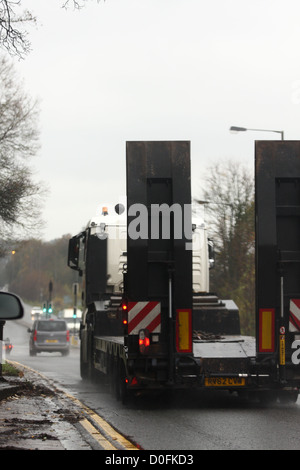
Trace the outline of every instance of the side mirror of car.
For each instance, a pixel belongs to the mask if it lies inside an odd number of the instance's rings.
[[[14,294],[5,292],[0,292],[0,321],[12,320],[16,320],[22,318],[24,314],[24,308],[21,301],[19,297]]]

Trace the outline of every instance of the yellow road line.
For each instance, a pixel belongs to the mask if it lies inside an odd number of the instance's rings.
[[[95,413],[94,412],[90,413],[89,411],[89,413],[91,417],[104,431],[107,434],[114,440],[121,444],[126,450],[139,450],[136,446],[119,433],[110,425],[105,420]]]
[[[69,393],[61,389],[59,389],[66,397],[70,399],[79,407],[84,410],[88,417],[96,423],[104,432],[109,438],[122,446],[126,450],[139,450],[136,446],[122,435],[115,430],[109,423],[102,418],[94,411],[88,407],[75,397]],[[93,426],[91,422],[85,418],[79,422],[100,444],[106,450],[117,450],[101,432]],[[39,372],[27,366],[17,362],[7,360],[7,362],[26,369],[38,375],[47,381],[50,380],[46,376]]]
[[[109,435],[111,439],[116,441],[122,445],[126,450],[139,450],[137,447],[122,435],[115,430],[109,423],[102,418],[95,412],[79,401],[78,399],[67,392],[64,392],[66,396],[79,406],[84,409],[85,412],[89,415],[91,419],[95,421],[107,435]]]
[[[80,423],[86,430],[101,446],[104,450],[117,450],[117,448],[112,445],[87,419],[84,419],[80,421]]]

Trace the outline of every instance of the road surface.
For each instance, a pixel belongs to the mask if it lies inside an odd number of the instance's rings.
[[[19,322],[7,322],[4,329],[4,337],[9,335],[14,347],[9,359],[28,366],[40,372],[50,379],[60,388],[67,391],[101,416],[125,436],[137,443],[144,450],[242,450],[246,449],[259,450],[279,449],[300,450],[300,399],[295,406],[275,404],[266,408],[257,403],[244,401],[237,396],[226,392],[204,393],[196,393],[192,391],[176,393],[171,396],[144,396],[138,397],[126,407],[114,399],[106,388],[99,385],[83,382],[80,377],[79,366],[79,349],[73,347],[69,356],[63,357],[58,353],[43,353],[33,357],[29,356],[28,340],[29,335],[25,326]]]

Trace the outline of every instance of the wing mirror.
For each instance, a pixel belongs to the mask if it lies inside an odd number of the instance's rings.
[[[24,308],[21,301],[19,297],[14,294],[5,292],[0,292],[0,321],[12,320],[16,320],[22,318],[24,314]]]

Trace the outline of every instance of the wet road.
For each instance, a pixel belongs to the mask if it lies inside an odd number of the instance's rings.
[[[294,405],[275,405],[265,408],[257,403],[246,403],[234,394],[220,392],[199,394],[191,391],[184,393],[180,392],[168,397],[138,397],[134,402],[124,406],[115,400],[106,389],[98,385],[83,382],[80,377],[79,368],[79,349],[73,348],[69,356],[63,357],[58,353],[43,353],[33,357],[29,356],[27,329],[18,322],[7,322],[4,331],[4,337],[9,336],[15,348],[8,359],[22,363],[40,372],[53,381],[57,386],[66,390],[99,414],[123,434],[147,450],[199,450],[280,449],[300,450],[300,400]]]

